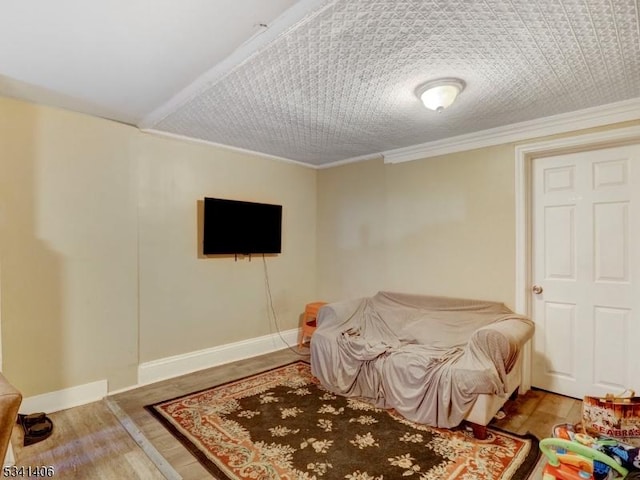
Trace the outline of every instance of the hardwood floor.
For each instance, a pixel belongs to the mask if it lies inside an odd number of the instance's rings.
[[[55,427],[52,436],[37,444],[22,448],[22,430],[16,426],[14,430],[13,443],[18,466],[55,466],[56,478],[68,479],[145,479],[182,478],[186,480],[212,478],[209,474],[185,448],[158,422],[144,409],[145,405],[185,394],[206,387],[223,383],[287,363],[302,358],[289,349],[240,361],[131,390],[91,404],[51,414]],[[506,417],[491,424],[520,435],[530,431],[540,439],[549,436],[553,425],[564,422],[578,422],[580,418],[581,401],[537,390],[532,390],[505,405]],[[530,479],[541,478],[541,463]],[[148,454],[160,464],[160,469],[150,460]]]

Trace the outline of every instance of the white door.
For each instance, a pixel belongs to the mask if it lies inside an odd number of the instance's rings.
[[[609,392],[618,393],[628,388],[640,391],[640,144],[537,159],[533,160],[532,210],[532,315],[536,325],[532,371],[532,386],[581,399],[585,394],[602,395]]]

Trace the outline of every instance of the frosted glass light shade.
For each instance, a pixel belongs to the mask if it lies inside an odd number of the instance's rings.
[[[418,91],[419,96],[426,108],[433,110],[437,112],[441,112],[452,104],[463,89],[465,85],[463,81],[458,79],[448,78],[428,82],[420,87]]]

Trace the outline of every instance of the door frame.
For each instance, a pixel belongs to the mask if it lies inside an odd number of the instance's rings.
[[[537,158],[620,146],[631,144],[640,143],[640,125],[589,133],[580,134],[548,140],[519,145],[515,149],[515,243],[515,312],[531,317],[532,310],[530,289],[532,284],[532,272],[532,166],[533,160]],[[520,389],[520,394],[530,390],[532,381],[532,358],[533,352],[532,339],[524,346],[522,368],[522,379]]]

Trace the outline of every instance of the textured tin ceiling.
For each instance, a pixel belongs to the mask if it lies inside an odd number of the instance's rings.
[[[508,131],[532,131],[528,126],[553,125],[561,117],[564,131],[600,123],[640,118],[640,0],[180,0],[120,0],[115,2],[0,0],[0,94],[79,111],[158,131],[227,145],[317,165],[383,154],[389,162],[423,157],[425,143],[437,153],[441,144],[462,146],[466,140]],[[431,79],[457,76],[466,82],[466,89],[451,107],[440,114],[425,109],[415,94],[416,87]],[[563,115],[546,122],[523,122],[577,111],[581,114]],[[594,121],[583,125],[576,121],[583,113]],[[544,133],[558,132],[557,125]]]
[[[421,1],[340,0],[326,3],[221,77],[194,90],[167,115],[147,126],[155,129],[319,165],[360,156],[632,98],[640,97],[640,32],[637,0],[443,0]],[[414,93],[421,83],[439,77],[459,77],[468,84],[454,105],[439,115],[424,108]]]

